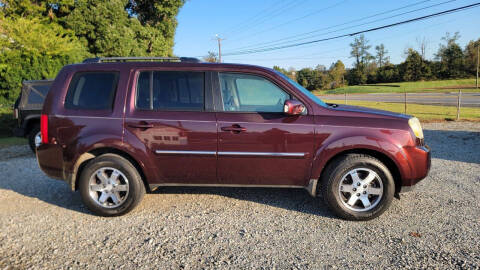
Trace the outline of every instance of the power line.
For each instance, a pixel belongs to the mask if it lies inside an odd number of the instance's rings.
[[[304,36],[311,33],[315,33],[320,31],[329,29],[359,21],[385,14],[389,13],[423,3],[430,1],[431,0],[427,0],[418,3],[412,4],[398,8],[379,13],[369,16],[354,20],[344,23],[312,31],[305,33],[284,38],[273,41],[262,43],[258,43],[255,45],[244,46],[239,48],[233,49],[230,51],[250,50],[254,50],[272,46],[278,46],[280,45],[298,41],[305,40],[312,38],[345,30],[352,28],[390,19],[396,17],[415,12],[427,9],[441,5],[453,2],[458,0],[451,0],[432,5],[409,11],[390,16],[385,18],[382,18],[367,22],[331,31],[318,34],[310,35],[302,38],[298,38],[298,36]]]
[[[255,35],[264,33],[272,30],[277,28],[291,23],[311,16],[329,9],[333,8],[342,4],[348,1],[349,0],[343,0],[329,6],[306,14],[296,18],[280,24],[274,26],[258,32],[256,32],[250,35]],[[233,39],[233,41],[239,40],[243,38],[235,38],[237,39]],[[426,0],[429,1],[431,0]]]
[[[447,1],[432,5],[409,11],[401,13],[384,18],[382,18],[367,22],[347,27],[342,28],[335,30],[318,34],[312,35],[305,37],[282,42],[278,42],[273,44],[257,47],[247,49],[249,50],[253,50],[260,49],[272,46],[277,46],[303,40],[305,40],[316,37],[324,35],[338,32],[365,25],[373,23],[390,19],[396,17],[405,15],[411,13],[427,9],[445,4],[457,1],[458,0],[449,0]],[[254,46],[250,46],[248,47],[252,47]],[[237,51],[239,50],[238,48]]]
[[[225,34],[225,35],[232,36],[232,34],[236,34],[241,33],[248,29],[253,25],[257,26],[262,23],[271,19],[285,12],[290,10],[294,7],[297,6],[297,2],[300,2],[304,0],[293,0],[288,2],[284,5],[280,7],[276,10],[274,9],[269,12],[266,13],[268,14],[260,14],[263,15],[254,20],[252,20],[248,22],[241,27],[235,30]]]
[[[368,29],[351,33],[320,39],[305,42],[289,44],[287,45],[273,47],[254,50],[250,50],[228,53],[223,55],[239,55],[256,53],[281,49],[300,46],[310,44],[347,37],[369,32],[375,31],[400,25],[406,24],[431,18],[457,12],[468,9],[473,8],[480,5],[480,2],[477,3],[456,8],[436,13],[407,20],[402,21],[378,27]]]
[[[263,16],[265,12],[266,12],[275,8],[274,7],[278,6],[278,4],[282,4],[282,2],[280,1],[275,1],[274,4],[262,10],[253,16],[246,20],[232,27],[231,26],[231,30],[221,32],[224,33],[228,33],[244,27],[252,22],[253,21],[257,20],[258,18]]]
[[[317,52],[312,53],[303,55],[280,58],[276,58],[270,59],[272,58],[264,59],[266,58],[259,59],[255,58],[254,60],[260,61],[291,60],[312,60],[322,58],[339,58],[340,60],[344,58],[350,58],[350,56],[322,57],[326,54],[333,52],[345,50],[350,48],[350,46],[345,46],[347,47],[343,47],[325,51]],[[428,29],[434,27],[438,27],[438,26],[453,22],[459,19],[450,19],[450,20],[438,23],[435,23],[419,29],[413,31],[409,31],[406,33],[402,33],[400,36],[405,36]],[[377,42],[394,37],[397,37],[400,35],[397,34],[389,36],[383,37],[370,42]],[[228,61],[233,60],[242,61],[246,59],[229,58]],[[321,57],[315,57],[320,55]]]

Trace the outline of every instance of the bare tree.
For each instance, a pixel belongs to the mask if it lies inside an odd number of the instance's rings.
[[[385,48],[383,43],[375,47],[376,53],[376,58],[377,64],[379,68],[383,66],[389,62],[389,57],[387,56],[388,52]]]
[[[426,58],[426,51],[429,41],[424,36],[423,38],[417,37],[416,40],[417,45],[419,49],[420,54],[423,60],[427,59]]]
[[[218,62],[218,58],[217,53],[209,51],[207,56],[203,57],[203,60],[206,62],[211,62],[213,63]]]
[[[354,38],[354,42],[350,43],[351,49],[350,55],[351,58],[355,58],[356,62],[355,66],[358,67],[362,64],[364,66],[366,66],[370,60],[374,59],[374,58],[368,51],[371,47],[372,46],[368,44],[369,40],[366,39],[364,35],[359,35],[361,36]]]

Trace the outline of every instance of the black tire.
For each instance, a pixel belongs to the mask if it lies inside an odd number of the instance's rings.
[[[79,181],[79,189],[83,203],[94,213],[101,216],[117,216],[126,214],[136,207],[142,199],[145,193],[145,186],[137,170],[127,159],[115,154],[103,154],[89,161],[81,173]],[[101,168],[113,168],[121,172],[128,180],[128,193],[123,203],[117,207],[111,208],[103,207],[90,196],[90,189],[89,182],[92,175]]]
[[[31,149],[33,153],[37,153],[36,152],[35,138],[38,132],[39,134],[40,130],[40,125],[36,123],[30,131],[27,138],[28,138],[28,142]]]
[[[389,170],[382,162],[375,158],[367,155],[359,154],[347,154],[337,158],[329,164],[322,175],[321,184],[321,192],[325,202],[330,209],[338,216],[344,219],[360,221],[361,220],[369,220],[377,217],[389,208],[394,196],[395,186],[393,178]],[[339,190],[342,179],[346,174],[354,169],[359,169],[364,168],[371,170],[377,174],[383,185],[383,193],[376,205],[371,209],[364,211],[355,211],[344,205],[345,198],[341,198],[341,193]],[[352,192],[350,196],[355,196]]]

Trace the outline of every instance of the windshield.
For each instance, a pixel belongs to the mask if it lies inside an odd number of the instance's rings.
[[[290,78],[284,74],[275,70],[274,71],[285,79],[294,86],[301,92],[304,94],[317,104],[324,107],[328,107],[324,101],[323,103],[323,101],[308,90],[306,89],[295,81]]]

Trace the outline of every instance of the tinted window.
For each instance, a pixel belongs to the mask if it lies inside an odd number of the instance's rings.
[[[137,109],[152,110],[176,110],[199,111],[203,110],[204,106],[204,73],[198,72],[180,72],[146,71],[147,72],[140,72],[137,83],[136,102]]]
[[[65,107],[71,109],[102,110],[112,109],[119,74],[115,72],[85,72],[75,74],[70,84],[65,103]]]
[[[225,111],[265,112],[283,112],[283,108],[285,100],[289,99],[290,95],[268,80],[259,76],[240,74],[235,74],[221,73],[219,76],[223,103]]]
[[[28,104],[43,104],[45,97],[47,94],[50,88],[50,84],[46,85],[33,85],[29,86],[30,88],[30,92],[28,96]]]

